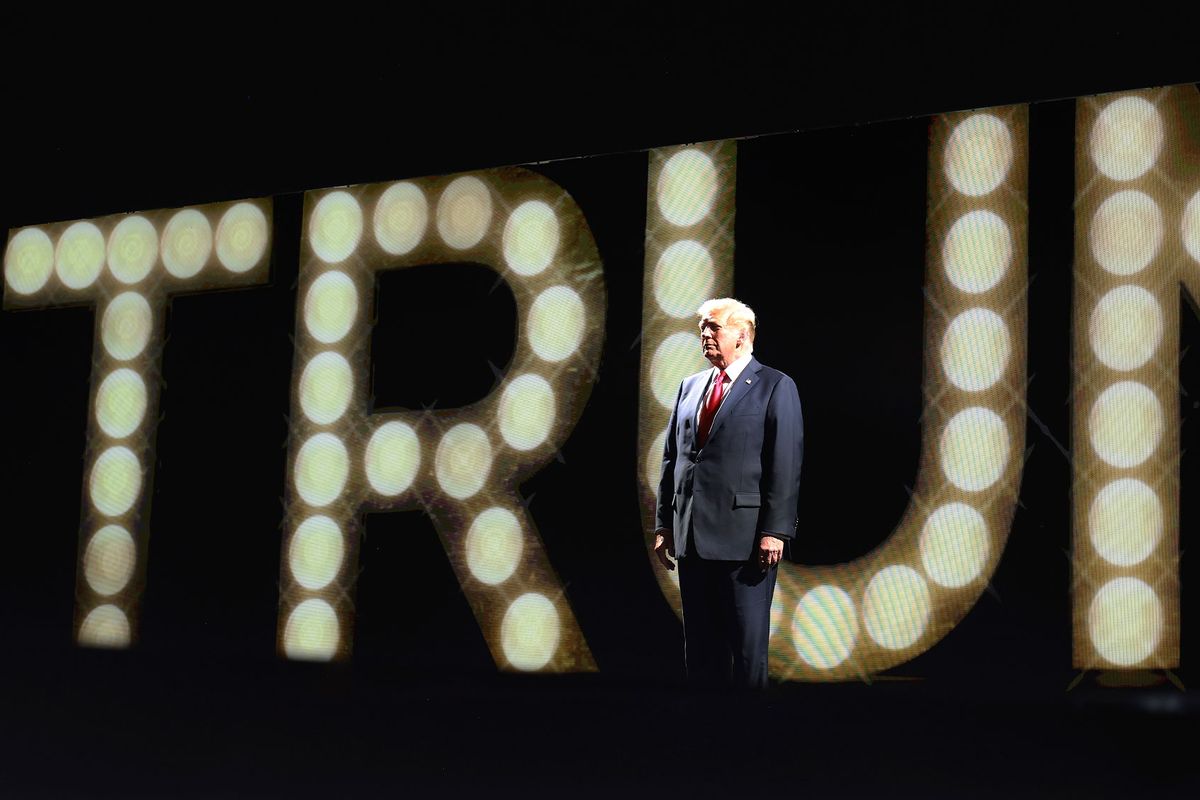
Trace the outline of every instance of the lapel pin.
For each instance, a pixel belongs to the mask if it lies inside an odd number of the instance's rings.
[[[745,382],[748,386],[752,382],[750,378],[746,378]]]

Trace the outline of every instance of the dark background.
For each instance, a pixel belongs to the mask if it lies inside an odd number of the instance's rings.
[[[6,155],[0,164],[0,228],[262,195],[276,198],[271,283],[259,289],[174,298],[168,317],[148,572],[139,646],[124,654],[74,649],[71,632],[93,318],[90,308],[0,313],[5,580],[0,581],[0,761],[11,796],[262,796],[477,789],[505,794],[595,794],[686,785],[690,793],[752,793],[757,786],[816,796],[1186,794],[1194,779],[1187,762],[1200,704],[1169,681],[1116,690],[1070,668],[1069,463],[1054,441],[1068,448],[1074,109],[1067,97],[1197,80],[1194,27],[1166,12],[1143,25],[1111,19],[1055,20],[1014,11],[978,18],[924,8],[788,17],[686,6],[550,18],[528,7],[470,15],[411,11],[300,34],[281,19],[260,28],[231,13],[205,22],[116,20],[64,34],[62,24],[14,16],[4,64]],[[739,145],[736,291],[763,319],[757,355],[798,378],[807,421],[798,560],[816,564],[854,558],[883,540],[900,518],[916,473],[919,434],[928,113],[1030,101],[1029,407],[1047,427],[1030,423],[1020,508],[992,586],[956,629],[930,651],[869,684],[785,684],[751,699],[682,690],[681,634],[650,573],[638,516],[636,423],[645,199],[646,147],[774,133]],[[583,208],[605,263],[609,305],[601,374],[582,419],[555,460],[522,487],[601,671],[587,676],[516,676],[497,673],[429,521],[416,513],[371,516],[362,551],[355,657],[348,665],[291,664],[274,653],[301,193],[305,189],[545,161],[532,167],[560,183]],[[373,343],[378,406],[460,405],[483,396],[512,352],[512,337],[480,334],[514,328],[513,301],[483,266],[466,265],[382,275]],[[1185,554],[1196,525],[1196,409],[1184,397],[1181,539]],[[1184,556],[1181,684],[1193,684],[1197,567]],[[401,365],[430,356],[463,369],[465,380],[445,370],[420,383],[396,379]],[[1200,362],[1182,358],[1181,391],[1200,394]],[[608,485],[601,510],[581,523],[576,504]],[[434,353],[414,349],[406,327],[437,331]],[[1183,313],[1183,348],[1200,341],[1200,322]]]

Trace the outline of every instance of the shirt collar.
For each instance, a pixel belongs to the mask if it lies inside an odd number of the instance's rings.
[[[729,378],[730,384],[735,383],[742,372],[749,362],[752,357],[752,353],[746,353],[730,364],[726,367],[725,372]],[[716,367],[712,367],[712,380],[721,372]]]

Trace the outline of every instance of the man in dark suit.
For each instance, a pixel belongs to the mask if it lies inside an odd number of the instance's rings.
[[[657,506],[655,551],[666,569],[676,568],[668,556],[678,557],[683,607],[686,667],[689,680],[699,684],[766,688],[771,602],[784,543],[795,535],[803,432],[802,414],[796,384],[787,375],[763,365],[751,356],[756,327],[753,310],[736,300],[725,298],[705,302],[699,310],[701,346],[712,368],[686,378],[681,385],[667,431]]]

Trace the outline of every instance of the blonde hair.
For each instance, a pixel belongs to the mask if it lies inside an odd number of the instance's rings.
[[[754,311],[747,305],[734,298],[718,298],[705,301],[697,310],[697,314],[702,321],[708,315],[719,321],[724,326],[737,328],[746,332],[747,346],[747,352],[752,351],[756,327],[756,317]]]

